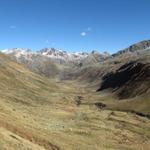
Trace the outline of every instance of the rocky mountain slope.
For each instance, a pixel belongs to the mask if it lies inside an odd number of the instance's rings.
[[[146,94],[149,90],[149,63],[148,61],[150,57],[150,40],[146,41],[143,41],[136,44],[130,46],[130,47],[120,51],[115,54],[111,55],[106,52],[102,54],[96,51],[92,51],[91,53],[86,53],[82,52],[78,53],[67,53],[66,51],[58,50],[53,48],[49,49],[43,49],[39,51],[34,53],[30,50],[18,49],[4,50],[3,52],[18,62],[23,64],[36,73],[43,75],[50,78],[54,78],[58,80],[75,79],[83,82],[84,80],[88,85],[88,82],[92,86],[100,90],[108,89],[112,88],[112,91],[117,91],[116,94],[121,98],[128,98],[143,94],[145,92]],[[130,92],[131,85],[135,85],[136,89]],[[123,97],[124,91],[129,91],[129,94],[125,93]],[[147,82],[145,82],[144,78],[147,78]],[[144,89],[142,85],[146,85]]]
[[[31,52],[33,51],[29,49],[13,48],[15,49],[10,49],[2,50],[2,52],[6,54],[12,58],[14,60],[15,60],[20,63],[23,64],[36,73],[43,75],[50,78],[62,78],[59,76],[62,76],[66,70],[69,70],[73,68],[77,68],[76,69],[84,65],[93,64],[98,63],[96,62],[102,61],[107,58],[111,56],[109,55],[111,54],[105,53],[100,54],[99,52],[93,51],[90,53],[80,52],[72,53],[68,53],[65,51],[60,50],[52,48],[50,49],[46,48],[38,51],[36,52]]]
[[[150,93],[150,62],[147,63],[139,61],[130,61],[132,62],[123,65],[118,69],[114,72],[111,72],[103,76],[102,80],[103,80],[100,89],[97,90],[99,91],[107,89],[110,89],[118,95],[120,99],[124,99],[138,96],[143,94]]]
[[[150,48],[150,40],[144,40],[146,41],[142,41],[138,43],[132,45],[125,49],[121,50],[118,52],[112,55],[114,56],[123,55],[121,54],[130,53],[128,54],[135,52],[148,49]]]
[[[132,51],[129,52],[127,49],[126,53],[124,49],[122,53],[119,53],[121,52],[111,55],[113,56],[108,57],[102,61],[95,62],[94,64],[90,63],[88,65],[84,65],[80,68],[75,70],[72,72],[68,74],[67,78],[76,79],[84,83],[89,83],[89,86],[94,87],[94,89],[99,91],[108,89],[112,89],[111,91],[115,94],[121,99],[126,98],[136,97],[136,96],[148,93],[150,94],[150,77],[149,67],[150,61],[150,52],[149,45],[144,43],[149,43],[149,40],[148,42],[144,41],[136,44],[132,46]],[[141,48],[143,49],[138,49],[137,47]]]
[[[13,56],[17,58],[17,60],[21,60],[19,61],[23,60],[21,59],[32,60],[32,56],[39,56],[39,55],[44,57],[44,56],[52,60],[55,60],[55,62],[65,63],[66,62],[72,62],[76,63],[76,61],[80,61],[87,58],[87,57],[92,55],[96,57],[94,58],[98,57],[100,57],[96,59],[102,59],[108,57],[109,55],[108,53],[104,53],[100,54],[99,52],[93,51],[90,53],[83,52],[69,53],[65,51],[57,49],[51,48],[50,49],[48,48],[42,49],[38,51],[34,52],[31,51],[33,50],[28,49],[14,48],[12,49],[8,49],[2,50],[2,52],[11,56]]]
[[[142,117],[133,113],[118,111],[116,107],[111,107],[118,102],[111,96],[96,92],[94,92],[87,88],[80,82],[73,80],[57,82],[32,72],[25,66],[12,60],[7,56],[3,54],[0,54],[0,149],[5,150],[5,149],[14,150],[28,150],[26,149],[35,150],[74,150],[78,149],[87,150],[99,150],[100,148],[104,150],[115,149],[131,149],[136,150],[145,149],[149,149],[150,141],[149,143],[150,131],[149,133],[150,122],[147,117]]]
[[[0,53],[0,149],[19,150],[24,150],[28,149],[35,150],[74,150],[78,149],[87,150],[99,150],[100,148],[104,150],[115,149],[130,149],[134,150],[149,149],[150,141],[150,94],[150,50],[145,45],[143,49],[136,49],[129,53],[127,52],[117,55],[110,55],[106,53],[102,55],[95,51],[87,55],[83,54],[74,60],[72,55],[67,61],[61,58],[69,57],[61,54],[69,55],[59,51],[46,49],[36,53],[29,50],[15,49],[11,51],[5,51],[5,54]]]

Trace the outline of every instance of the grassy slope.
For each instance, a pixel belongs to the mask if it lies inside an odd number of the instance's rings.
[[[140,63],[147,64],[147,66],[150,62],[150,55],[149,51],[145,51],[145,52],[138,56],[134,54],[126,54],[115,57],[111,59],[109,59],[101,63],[99,63],[92,65],[86,66],[76,71],[72,74],[69,76],[71,76],[78,79],[80,83],[82,82],[87,88],[88,86],[90,90],[94,90],[96,91],[101,86],[103,81],[102,78],[105,75],[111,72],[116,72],[122,65],[126,64],[132,60],[133,61],[142,62]],[[148,114],[150,114],[150,90],[147,90],[147,93],[131,98],[120,100],[114,101],[119,98],[117,97],[119,92],[113,92],[113,97],[115,96],[115,98],[114,99],[107,97],[108,93],[103,99],[99,99],[99,101],[103,101],[105,103],[109,105],[109,108],[117,110],[132,111],[140,112]],[[133,91],[138,91],[149,88],[149,78],[144,78],[136,85],[135,86],[135,82],[130,82],[130,86],[127,86],[125,90],[124,86],[123,87],[125,92],[123,93],[127,94],[128,89],[128,93],[136,95],[136,92]],[[107,88],[107,92],[108,92],[112,93],[112,90],[108,89]],[[100,94],[104,93],[104,91],[101,91]],[[144,73],[146,74],[147,73],[148,75],[148,71]],[[133,90],[131,90],[135,87],[137,87]]]
[[[103,150],[107,149],[130,150],[134,149],[136,150],[149,149],[150,141],[150,122],[147,118],[143,118],[130,113],[106,110],[98,110],[93,104],[98,101],[103,101],[104,97],[98,93],[92,92],[75,82],[56,83],[31,72],[24,67],[10,60],[4,55],[0,54],[0,150],[8,149],[9,150],[27,150],[25,149],[41,150],[45,149],[50,150],[60,150],[58,149],[67,150],[81,150]],[[75,101],[78,96],[82,96],[82,103],[80,107],[76,106]]]

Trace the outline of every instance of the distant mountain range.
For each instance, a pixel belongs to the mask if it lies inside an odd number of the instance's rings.
[[[119,51],[116,53],[111,55],[107,52],[101,53],[97,51],[93,50],[91,53],[83,52],[68,53],[68,52],[59,49],[51,48],[45,48],[38,51],[34,52],[30,49],[15,48],[2,50],[3,53],[16,57],[19,60],[23,59],[30,60],[31,60],[33,56],[44,56],[49,58],[52,60],[58,60],[62,62],[67,62],[82,61],[87,58],[91,58],[91,56],[95,58],[93,59],[96,59],[96,61],[102,61],[107,58],[113,57],[124,54],[128,54],[139,51],[143,50],[148,49],[150,48],[150,40],[146,40],[141,42],[140,42],[130,46],[130,47],[127,48]]]
[[[149,149],[150,125],[150,46],[150,41],[144,41],[133,45],[126,49],[120,51],[115,54],[111,55],[106,52],[101,54],[95,50],[90,53],[79,52],[77,53],[70,53],[60,50],[52,48],[43,49],[37,52],[30,51],[32,50],[16,48],[7,50],[3,50],[0,54],[0,149],[13,149],[17,150],[24,149],[40,150],[83,149],[93,149],[97,150],[102,149]]]
[[[47,57],[53,60],[61,60],[65,62],[72,61],[81,60],[86,58],[91,55],[98,55],[102,57],[106,57],[110,55],[111,54],[105,53],[100,54],[100,53],[96,51],[92,51],[91,53],[81,52],[69,53],[65,51],[53,48],[45,48],[40,50],[36,52],[32,52],[32,50],[28,49],[16,48],[12,48],[14,49],[8,49],[2,50],[3,53],[14,56],[18,59],[22,58],[27,59],[31,59],[33,55],[34,56],[39,55]]]
[[[150,40],[146,40],[148,41],[143,41],[135,44],[112,55],[107,52],[101,53],[97,51],[93,50],[91,53],[83,52],[70,53],[59,49],[51,48],[45,48],[38,51],[34,52],[30,49],[15,48],[2,50],[2,52],[6,54],[18,62],[23,64],[36,73],[52,78],[53,77],[55,78],[59,76],[59,78],[66,78],[70,73],[72,78],[72,73],[77,72],[78,72],[79,75],[84,69],[84,68],[89,66],[88,71],[87,70],[79,77],[81,78],[83,74],[90,75],[90,79],[90,80],[94,80],[91,77],[92,76],[98,72],[96,71],[92,72],[91,68],[93,69],[97,65],[100,63],[105,63],[105,67],[107,66],[108,62],[113,62],[114,64],[127,63],[131,60],[135,59],[136,58],[141,57],[141,55],[145,55],[149,52],[150,44]],[[77,70],[83,69],[80,71]],[[77,74],[75,77],[77,78]]]

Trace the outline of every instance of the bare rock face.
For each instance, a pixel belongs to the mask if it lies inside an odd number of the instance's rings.
[[[65,51],[53,48],[46,48],[41,50],[38,52],[38,53],[44,56],[46,56],[52,59],[58,59],[66,61],[74,61],[83,59],[87,57],[88,55],[88,53],[83,52],[69,53]]]

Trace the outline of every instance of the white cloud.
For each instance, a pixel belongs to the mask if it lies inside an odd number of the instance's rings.
[[[79,34],[83,37],[84,37],[88,34],[86,32],[82,32]]]
[[[80,34],[83,38],[84,37],[87,36],[90,31],[91,33],[92,28],[90,27],[85,28]]]
[[[9,26],[10,29],[14,29],[18,28],[14,25]]]

